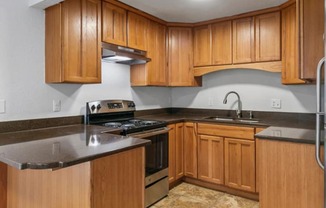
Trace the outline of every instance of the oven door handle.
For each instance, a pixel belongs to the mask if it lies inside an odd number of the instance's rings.
[[[130,134],[127,135],[127,136],[139,138],[141,139],[149,137],[158,135],[168,133],[170,129],[166,127],[162,128],[160,128],[146,131],[142,132],[138,132]]]

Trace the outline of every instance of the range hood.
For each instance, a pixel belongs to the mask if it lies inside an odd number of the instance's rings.
[[[116,63],[129,65],[144,64],[150,61],[151,61],[151,59],[146,57],[146,51],[143,51],[129,48],[106,43],[102,42],[102,59],[103,61]]]

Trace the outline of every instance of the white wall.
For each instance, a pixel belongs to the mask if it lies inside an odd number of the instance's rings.
[[[254,70],[235,69],[233,70],[221,71],[208,74],[203,77],[203,86],[199,88],[174,88],[172,91],[172,107],[179,107],[201,108],[220,109],[237,109],[236,96],[232,94],[228,96],[228,104],[223,104],[223,99],[227,92],[231,91],[235,91],[239,93],[242,103],[243,109],[247,110],[268,111],[295,112],[306,112],[313,113],[315,112],[316,98],[315,85],[293,86],[281,85],[281,73],[272,73]],[[272,98],[281,99],[282,109],[273,109],[270,107]],[[213,105],[209,106],[209,100],[213,99]]]
[[[45,64],[44,51],[44,11],[28,7],[28,1],[19,1],[0,1],[0,99],[6,100],[6,113],[0,115],[0,121],[14,120],[34,118],[53,117],[80,115],[85,114],[85,105],[87,101],[102,99],[130,99],[135,101],[138,109],[162,108],[171,106],[170,97],[172,91],[168,88],[130,88],[130,66],[112,64],[106,63],[102,63],[102,84],[91,84],[87,85],[75,84],[45,84],[44,79],[45,73],[44,68]],[[60,112],[52,112],[52,100],[61,100],[62,107]]]
[[[228,109],[235,98],[230,96],[228,105],[222,105],[223,96],[230,90],[236,90],[242,98],[244,109],[252,109],[272,111],[269,106],[271,98],[281,98],[283,107],[280,111],[295,112],[315,112],[315,92],[313,86],[284,86],[280,84],[280,75],[257,71],[249,70],[242,71],[234,70],[214,73],[204,76],[203,80],[204,86],[200,88],[167,88],[143,87],[131,88],[129,80],[129,66],[103,63],[102,72],[102,84],[81,85],[77,84],[44,84],[44,11],[28,7],[28,0],[23,1],[0,1],[0,99],[6,100],[6,113],[0,113],[0,121],[17,120],[23,119],[79,115],[83,115],[85,111],[85,103],[92,100],[103,99],[130,99],[135,101],[138,109],[146,109],[170,107],[217,108]],[[52,112],[52,100],[61,100],[62,108],[60,112]],[[214,99],[213,106],[207,106],[210,96]]]

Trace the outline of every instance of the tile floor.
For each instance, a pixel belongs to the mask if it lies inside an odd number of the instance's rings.
[[[200,187],[186,183],[183,183],[169,191],[169,196],[165,198],[150,207],[151,208],[259,208],[259,203],[255,201],[235,196],[229,194],[208,189]]]

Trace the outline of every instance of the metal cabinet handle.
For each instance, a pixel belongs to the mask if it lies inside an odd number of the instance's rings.
[[[317,82],[316,86],[317,96],[317,104],[316,123],[316,143],[315,147],[316,149],[315,151],[316,155],[316,159],[319,166],[323,169],[324,169],[324,166],[320,158],[320,146],[321,134],[320,121],[321,115],[325,115],[325,112],[322,112],[321,103],[321,74],[322,66],[324,65],[325,61],[325,57],[323,57],[319,62],[317,68]]]

